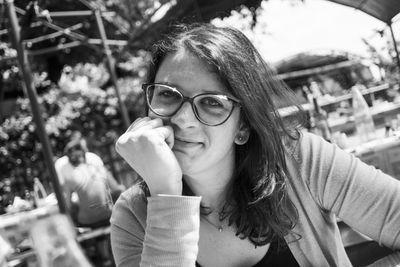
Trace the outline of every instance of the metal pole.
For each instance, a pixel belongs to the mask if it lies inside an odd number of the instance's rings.
[[[6,0],[5,2],[7,13],[11,26],[11,34],[13,45],[17,51],[17,57],[26,88],[27,94],[29,98],[34,120],[36,125],[36,129],[43,148],[44,157],[50,172],[50,180],[52,181],[54,188],[56,197],[58,202],[58,206],[61,213],[67,213],[66,201],[64,197],[54,164],[53,159],[53,155],[48,137],[45,130],[41,112],[37,99],[37,95],[36,88],[34,87],[31,70],[24,49],[20,36],[20,30],[14,4],[14,0]]]
[[[39,42],[40,42],[53,38],[55,38],[64,34],[64,32],[68,32],[73,31],[79,29],[83,27],[83,23],[79,23],[72,26],[66,28],[62,31],[57,31],[53,33],[49,34],[41,35],[41,36],[30,39],[27,39],[23,40],[24,43],[29,44],[33,44]]]
[[[42,55],[40,54],[45,54],[53,52],[60,50],[64,50],[68,48],[72,48],[78,46],[79,46],[83,43],[80,41],[74,41],[67,43],[58,45],[54,47],[45,48],[36,50],[32,50],[28,51],[28,55],[33,56]]]
[[[49,16],[53,18],[60,17],[77,17],[86,16],[90,16],[94,13],[90,10],[82,10],[80,11],[61,11],[49,12]],[[117,13],[112,11],[111,11],[110,11],[103,12],[103,15],[108,16],[113,16]],[[39,14],[38,18],[43,18],[41,17],[47,18],[43,15]]]
[[[128,128],[130,125],[130,121],[128,113],[126,108],[121,98],[119,88],[117,83],[117,79],[114,66],[114,61],[111,54],[111,50],[109,48],[107,41],[106,33],[104,27],[101,15],[101,11],[99,9],[95,9],[94,12],[97,24],[100,34],[102,42],[103,49],[106,56],[106,59],[111,78],[113,84],[115,89],[121,112],[123,121],[125,128]]]
[[[4,90],[5,92],[4,88],[5,89],[2,85],[0,88],[0,105],[2,104],[4,97]],[[3,111],[0,107],[0,122],[1,124],[3,120],[3,116],[2,113]]]
[[[396,54],[396,59],[399,75],[400,73],[400,57],[398,49],[396,40],[394,34],[392,27],[391,21],[390,23],[389,21],[388,26],[389,26],[392,38],[394,47]]]

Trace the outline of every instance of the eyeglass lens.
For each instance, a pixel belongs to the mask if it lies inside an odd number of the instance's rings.
[[[219,124],[225,121],[230,115],[234,107],[233,102],[227,97],[223,95],[209,94],[201,94],[194,97],[193,98],[194,111],[198,119],[202,122],[211,125]],[[147,102],[150,108],[155,114],[168,117],[173,115],[181,106],[185,99],[185,97],[177,90],[175,88],[164,85],[154,84],[156,85],[149,85],[146,90]]]

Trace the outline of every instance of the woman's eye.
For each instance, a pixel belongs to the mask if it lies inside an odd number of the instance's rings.
[[[165,97],[172,97],[174,96],[174,92],[169,90],[163,90],[165,91],[161,91],[157,94],[160,96]]]
[[[209,97],[202,99],[202,103],[211,107],[223,107],[223,106],[217,99]]]

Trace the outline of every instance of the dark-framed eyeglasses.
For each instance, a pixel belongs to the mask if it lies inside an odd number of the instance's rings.
[[[223,124],[231,115],[235,107],[236,106],[240,107],[240,101],[232,97],[216,93],[202,93],[189,98],[185,96],[176,88],[172,86],[160,83],[147,83],[142,84],[142,88],[145,92],[146,102],[149,109],[158,116],[165,117],[170,117],[177,113],[183,104],[187,101],[191,104],[193,111],[197,119],[202,123],[209,126],[215,126]]]

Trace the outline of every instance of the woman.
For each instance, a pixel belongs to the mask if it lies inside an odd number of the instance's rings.
[[[400,248],[400,183],[314,135],[302,132],[291,124],[284,124],[276,111],[281,104],[289,104],[285,86],[272,73],[257,51],[243,34],[237,30],[202,24],[184,28],[177,34],[158,43],[155,47],[148,84],[143,84],[148,108],[148,116],[135,121],[116,143],[117,152],[143,177],[144,183],[127,190],[116,203],[111,220],[111,235],[113,251],[118,266],[278,266],[351,266],[344,249],[336,222],[336,215],[353,227],[394,250]]]

